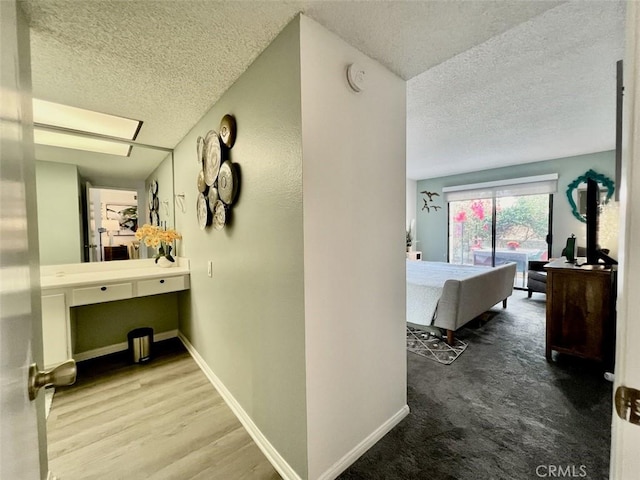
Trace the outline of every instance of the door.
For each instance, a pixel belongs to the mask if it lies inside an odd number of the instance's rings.
[[[516,262],[517,270],[514,286],[524,288],[526,287],[529,260],[548,260],[550,246],[547,242],[551,234],[551,196],[546,194],[536,195],[505,196],[496,198],[496,210],[495,259],[495,266],[509,262]]]
[[[524,288],[526,284],[526,275],[529,260],[547,260],[550,246],[547,241],[551,233],[551,207],[549,194],[530,194],[528,195],[495,196],[490,197],[448,201],[449,211],[449,263],[495,266],[510,262],[516,262],[517,268],[514,286]]]
[[[35,361],[42,366],[42,348],[37,226],[30,82],[29,29],[15,0],[1,0],[0,5],[1,64],[0,75],[0,313],[0,463],[0,479],[38,480],[47,477],[46,427],[44,417],[44,401],[42,393],[34,402],[29,400],[27,386],[29,364]]]
[[[637,70],[640,66],[637,59],[640,52],[640,8],[636,2],[627,2],[627,40],[624,64],[625,82],[623,137],[623,162],[621,202],[624,218],[620,246],[621,258],[619,274],[617,343],[615,379],[614,389],[623,385],[640,390],[640,318],[638,313],[640,309],[640,256],[640,166],[640,107],[639,103],[640,74]],[[611,469],[611,479],[624,480],[637,478],[640,467],[640,426],[621,420],[614,411],[613,415]]]

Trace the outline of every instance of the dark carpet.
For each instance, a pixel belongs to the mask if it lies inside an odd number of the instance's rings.
[[[555,353],[552,363],[545,360],[545,296],[537,293],[529,300],[524,291],[515,291],[505,310],[498,304],[481,321],[475,320],[457,333],[470,346],[452,365],[442,365],[415,354],[407,352],[409,415],[340,476],[340,480],[444,479],[485,480],[502,479],[517,480],[558,477],[592,479],[608,479],[609,462],[612,384],[603,378],[603,371],[599,364]]]

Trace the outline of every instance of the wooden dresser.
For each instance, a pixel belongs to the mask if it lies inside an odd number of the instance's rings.
[[[615,342],[615,310],[617,269],[612,267],[584,265],[578,266],[566,262],[566,258],[560,258],[546,265],[547,276],[546,335],[546,358],[550,360],[552,351],[573,355],[602,362],[605,368],[612,369],[614,364]],[[578,264],[584,262],[585,258],[578,258]]]
[[[104,261],[121,260],[129,260],[128,249],[126,245],[119,245],[117,246],[104,246]]]

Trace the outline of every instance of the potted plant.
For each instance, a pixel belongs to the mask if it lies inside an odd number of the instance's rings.
[[[515,241],[510,241],[506,243],[509,250],[515,250],[520,247],[520,246],[519,242]]]

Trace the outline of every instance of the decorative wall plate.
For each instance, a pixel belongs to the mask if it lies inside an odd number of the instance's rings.
[[[159,226],[160,222],[159,219],[159,215],[157,211],[152,211],[154,212],[151,212],[152,225],[155,226]]]
[[[207,189],[207,185],[205,181],[203,169],[198,172],[197,181],[197,188],[199,193],[204,193]]]
[[[215,187],[210,187],[208,193],[208,202],[209,208],[212,214],[214,213],[215,203],[219,200],[218,189]]]
[[[220,168],[218,180],[218,192],[221,200],[228,205],[232,204],[236,194],[237,188],[237,181],[234,169],[230,161],[225,161]]]
[[[154,196],[153,201],[153,210],[157,212],[159,209],[159,198],[156,196]]]
[[[154,179],[151,183],[152,192],[154,196],[157,195],[158,191],[158,182],[155,180]]]
[[[208,208],[206,198],[203,194],[199,194],[197,201],[197,216],[198,222],[200,229],[205,230],[206,226],[210,224],[211,219],[211,215]]]
[[[222,119],[220,125],[220,138],[225,145],[229,148],[232,148],[235,142],[236,134],[236,124],[235,119],[232,115],[226,114]]]
[[[152,185],[149,185],[148,194],[148,206],[150,210],[153,210],[154,206],[153,199],[154,197]]]
[[[204,147],[204,138],[200,136],[198,136],[197,141],[197,158],[198,164],[202,167],[203,163]]]
[[[222,201],[218,200],[215,204],[213,218],[213,225],[215,229],[220,230],[224,228],[226,220],[226,206]]]
[[[203,165],[205,182],[208,186],[212,186],[217,178],[221,160],[221,151],[220,142],[217,134],[213,129],[207,133],[204,142],[205,142],[204,151],[204,161]]]

